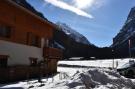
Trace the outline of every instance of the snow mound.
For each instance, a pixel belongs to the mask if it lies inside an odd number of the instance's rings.
[[[122,76],[117,73],[116,71],[103,68],[102,69],[100,68],[92,68],[86,71],[79,72],[79,71],[73,75],[70,79],[67,79],[57,83],[52,87],[50,88],[61,89],[135,89],[135,83],[129,79]]]

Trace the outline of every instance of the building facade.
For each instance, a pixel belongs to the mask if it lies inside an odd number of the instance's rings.
[[[0,73],[1,81],[9,81],[22,79],[27,78],[33,76],[38,76],[39,72],[43,75],[55,72],[57,71],[57,61],[62,58],[62,51],[58,49],[50,47],[49,48],[50,41],[53,37],[53,30],[57,27],[51,23],[36,15],[30,11],[12,1],[13,0],[0,0]],[[17,77],[14,76],[19,76]]]

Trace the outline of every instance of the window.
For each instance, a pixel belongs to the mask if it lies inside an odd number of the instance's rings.
[[[11,32],[11,28],[7,26],[1,25],[0,26],[0,37],[3,37],[10,38]]]
[[[0,55],[0,68],[6,68],[7,66],[8,56],[4,55]]]
[[[31,45],[33,46],[37,46],[38,48],[39,44],[39,37],[34,35],[32,36]]]
[[[29,32],[28,31],[27,37],[28,35],[27,39],[27,43],[32,46],[40,47],[40,43],[41,43],[40,37],[37,36]]]
[[[28,58],[30,59],[30,66],[37,66],[37,58],[33,58],[32,57]]]

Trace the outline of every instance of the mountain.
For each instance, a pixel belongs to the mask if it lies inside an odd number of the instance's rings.
[[[113,42],[112,47],[113,48],[115,52],[115,56],[118,57],[129,57],[130,55],[129,51],[130,52],[131,52],[132,57],[135,57],[135,7],[133,7],[130,12],[124,25],[118,34],[113,38]],[[130,44],[130,49],[129,47]]]
[[[61,30],[72,39],[79,43],[86,44],[86,45],[90,45],[91,44],[87,39],[87,38],[83,36],[83,35],[78,32],[74,30],[70,27],[64,23],[63,23],[57,22],[59,23],[55,23],[60,27],[61,27]]]
[[[82,57],[82,56],[84,57],[88,57],[89,56],[89,52],[90,48],[91,50],[95,50],[93,49],[97,47],[95,46],[88,41],[83,35],[74,30],[69,26],[63,23],[57,22],[59,23],[56,23],[58,27],[58,29],[54,31],[54,40],[59,44],[63,46],[64,50],[64,56],[67,57]]]

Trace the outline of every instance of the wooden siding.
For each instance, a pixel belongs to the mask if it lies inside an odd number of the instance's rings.
[[[27,33],[30,32],[31,32],[36,35],[40,37],[40,38],[43,37],[47,39],[51,39],[53,35],[52,29],[53,31],[54,27],[52,26],[50,26],[45,20],[44,22],[28,13],[24,10],[19,8],[17,8],[13,5],[7,2],[9,0],[0,0],[0,24],[3,24],[7,26],[10,26],[12,31],[11,38],[9,39],[5,38],[1,38],[0,36],[0,39],[6,40],[14,42],[23,44],[27,44]]]

